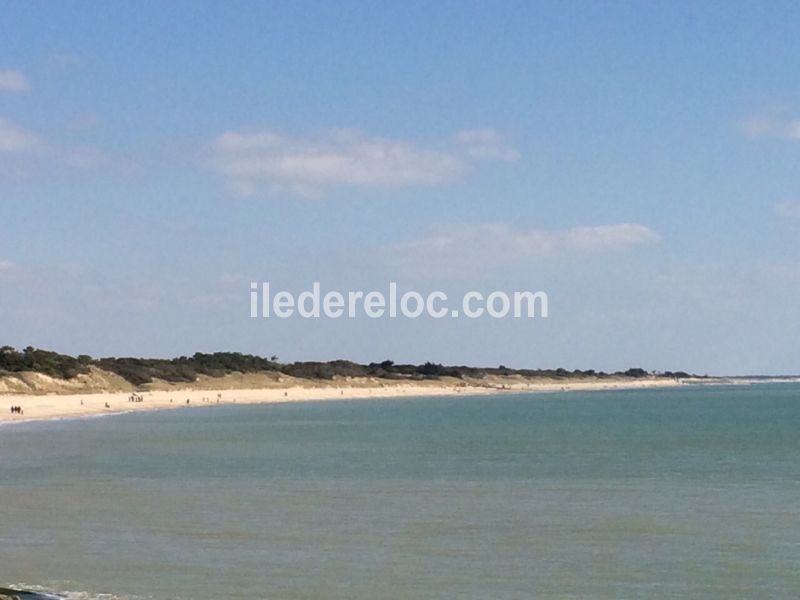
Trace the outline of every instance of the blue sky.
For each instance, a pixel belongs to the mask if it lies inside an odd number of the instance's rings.
[[[791,2],[421,3],[112,2],[96,4],[7,2],[0,10],[0,330],[4,343],[39,346],[75,353],[167,356],[222,349],[280,355],[284,360],[341,358],[548,367],[619,369],[631,366],[734,374],[799,372],[800,293],[800,87],[795,70],[800,52],[800,7]],[[328,289],[384,289],[390,280],[423,291],[542,289],[551,296],[548,321],[442,320],[251,321],[247,316],[251,279],[299,292],[318,280]]]

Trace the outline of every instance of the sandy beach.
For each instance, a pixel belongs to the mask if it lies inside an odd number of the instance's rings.
[[[266,388],[223,389],[217,386],[202,389],[181,387],[135,391],[96,392],[60,394],[0,394],[0,422],[17,422],[50,419],[73,418],[141,411],[199,408],[227,404],[257,404],[376,398],[488,394],[523,392],[557,392],[666,387],[681,385],[676,380],[661,378],[650,378],[639,380],[618,380],[531,382],[510,381],[506,383],[495,381],[466,383],[456,379],[444,378],[440,380],[416,382],[393,382],[377,383],[373,380],[339,382],[305,382],[301,385]],[[21,407],[22,413],[11,413],[11,406]]]

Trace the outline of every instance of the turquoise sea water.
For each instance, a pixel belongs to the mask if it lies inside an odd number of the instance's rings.
[[[0,586],[23,585],[76,598],[233,599],[295,599],[770,598],[800,598],[800,385],[689,387],[665,390],[355,401],[275,405],[214,407],[0,427]]]

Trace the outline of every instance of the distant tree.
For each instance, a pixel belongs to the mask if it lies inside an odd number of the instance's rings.
[[[646,377],[647,373],[644,369],[640,368],[631,368],[624,372],[624,376],[636,378]]]
[[[417,372],[422,375],[429,376],[438,376],[442,373],[443,369],[442,365],[434,363],[428,361],[423,365],[417,368]]]

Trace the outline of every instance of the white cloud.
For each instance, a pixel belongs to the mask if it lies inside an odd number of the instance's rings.
[[[28,91],[30,88],[29,82],[22,72],[14,70],[0,70],[0,92],[18,93]]]
[[[0,260],[0,273],[8,272],[16,269],[16,265],[14,262],[6,260]]]
[[[462,146],[469,156],[478,159],[496,159],[500,160],[513,161],[518,158],[518,154],[516,150],[508,146],[505,140],[502,136],[492,129],[484,128],[485,129],[462,130],[455,135],[455,141]]]
[[[773,208],[775,214],[780,217],[795,219],[800,219],[800,203],[794,202],[783,202],[775,205]]]
[[[211,145],[210,164],[215,171],[225,177],[233,189],[244,195],[251,195],[261,191],[289,191],[303,195],[316,195],[337,186],[370,187],[393,187],[420,184],[440,184],[460,178],[478,159],[505,158],[511,150],[505,149],[499,136],[490,130],[481,130],[481,134],[462,132],[467,138],[439,146],[428,146],[403,140],[369,136],[353,130],[334,130],[312,136],[294,136],[270,131],[260,132],[246,132],[228,131],[217,137]]]
[[[517,265],[570,255],[590,255],[610,253],[660,241],[660,236],[650,228],[639,224],[620,224],[576,227],[562,230],[516,229],[504,223],[450,226],[437,228],[431,236],[419,240],[393,245],[387,249],[388,260],[395,266],[412,272],[427,271],[441,272],[486,269],[509,265]]]
[[[741,123],[741,127],[744,134],[753,139],[762,138],[771,138],[789,140],[800,140],[800,118],[791,117],[783,110],[773,110],[767,112],[750,116]]]
[[[0,117],[0,180],[8,178],[17,179],[27,179],[44,174],[53,175],[79,171],[86,171],[102,167],[111,168],[123,173],[133,173],[139,168],[133,162],[114,158],[96,147],[73,145],[62,145],[51,141],[39,133],[26,129],[4,117]]]
[[[34,151],[42,147],[42,143],[38,135],[32,132],[23,129],[4,117],[0,116],[0,152],[25,152]]]

